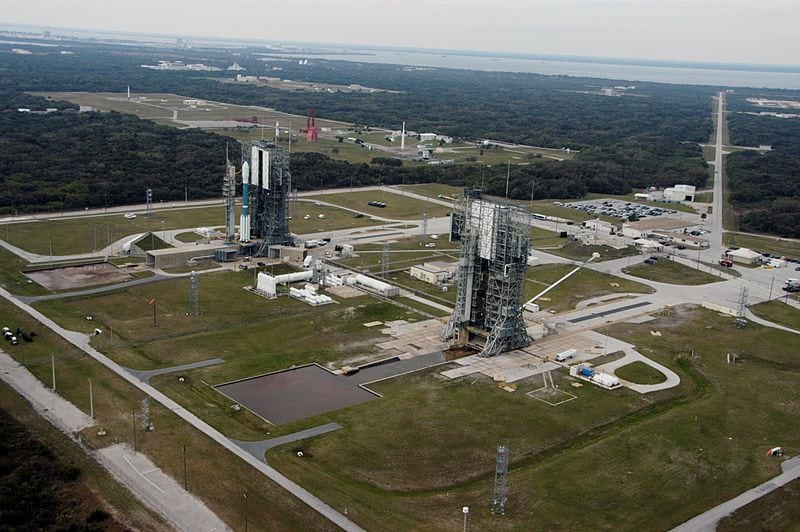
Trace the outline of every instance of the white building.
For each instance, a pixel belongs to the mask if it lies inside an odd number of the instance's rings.
[[[452,263],[438,261],[425,263],[421,265],[412,266],[409,271],[411,277],[430,284],[442,284],[452,278],[455,272],[456,267],[456,263]]]
[[[598,219],[590,219],[582,222],[582,226],[589,230],[594,231],[596,234],[611,235],[616,233],[616,227],[612,224],[606,221]]]
[[[761,259],[762,255],[759,253],[747,248],[740,248],[726,252],[727,258],[732,261],[744,264],[757,264]]]
[[[666,188],[663,193],[664,199],[668,201],[685,201],[694,202],[696,187],[691,185],[678,184],[673,187]]]

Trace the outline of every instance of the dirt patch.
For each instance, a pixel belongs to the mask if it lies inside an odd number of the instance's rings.
[[[48,289],[53,290],[73,289],[92,286],[116,283],[133,279],[130,268],[123,270],[109,263],[57,268],[26,274],[32,280]]]

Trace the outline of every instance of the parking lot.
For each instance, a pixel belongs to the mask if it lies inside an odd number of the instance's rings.
[[[564,206],[577,209],[590,214],[616,217],[623,219],[627,219],[633,216],[636,218],[643,218],[651,216],[660,216],[674,214],[679,212],[670,208],[669,204],[665,203],[663,207],[657,207],[645,205],[633,202],[626,202],[621,200],[611,199],[599,200],[576,202],[565,203]]]

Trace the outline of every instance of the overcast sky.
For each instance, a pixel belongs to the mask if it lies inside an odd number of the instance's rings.
[[[675,60],[778,64],[800,64],[800,0],[396,0],[391,2],[382,0],[214,0],[0,0],[0,18],[2,22],[173,34],[255,38],[270,40],[368,44],[474,50]]]

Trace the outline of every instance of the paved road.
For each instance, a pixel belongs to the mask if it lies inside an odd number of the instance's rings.
[[[80,349],[147,395],[209,437],[223,447],[246,462],[342,529],[350,531],[361,531],[360,527],[275,469],[256,459],[250,454],[207,423],[158,390],[147,384],[142,382],[123,367],[95,349],[89,344],[90,336],[66,330],[38,311],[21,301],[4,289],[0,288],[0,297],[4,298],[27,313],[70,343]]]
[[[344,428],[337,423],[329,423],[280,437],[257,441],[251,441],[231,440],[258,460],[266,462],[265,455],[268,450],[278,446],[302,440],[332,432]]]
[[[153,370],[137,370],[129,368],[124,368],[130,373],[142,381],[149,384],[151,378],[159,375],[180,372],[224,363],[224,359],[220,358],[213,358],[207,360],[170,367]]]
[[[717,524],[720,520],[753,501],[794,480],[800,478],[800,457],[796,457],[781,463],[782,473],[770,480],[745,492],[740,495],[705,512],[673,529],[673,532],[712,532],[716,530]]]

